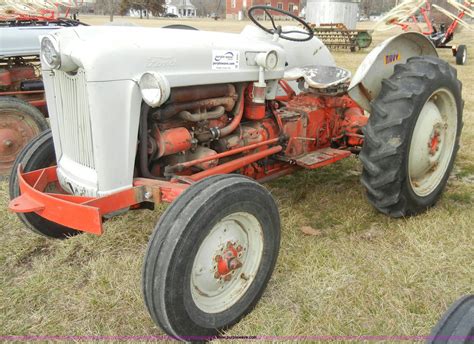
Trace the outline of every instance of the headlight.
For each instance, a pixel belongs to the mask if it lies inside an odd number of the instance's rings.
[[[59,68],[61,64],[61,60],[60,53],[51,39],[47,37],[44,37],[41,42],[41,56],[44,62],[52,68],[54,69],[58,69]]]
[[[266,53],[261,53],[257,54],[255,60],[257,64],[258,65],[268,70],[272,70],[277,67],[278,61],[278,57],[277,52],[272,50]]]
[[[143,99],[149,106],[153,107],[157,107],[164,103],[168,98],[170,94],[170,87],[168,82],[166,78],[162,75],[158,73],[154,72],[145,72],[141,77],[139,81],[139,85]]]

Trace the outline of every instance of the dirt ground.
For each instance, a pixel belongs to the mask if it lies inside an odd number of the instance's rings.
[[[474,57],[464,66],[457,66],[458,75],[463,84],[463,94],[465,101],[462,143],[454,171],[444,195],[435,208],[419,216],[395,220],[376,212],[368,203],[359,181],[361,166],[355,157],[320,170],[299,172],[267,185],[279,204],[282,222],[282,244],[276,270],[261,301],[254,311],[226,333],[227,335],[308,336],[328,335],[419,336],[428,335],[432,327],[451,303],[463,295],[474,292],[474,261],[473,257],[474,219],[474,97],[472,90],[474,79]],[[135,211],[108,221],[103,236],[81,235],[65,241],[47,240],[24,230],[23,225],[6,209],[8,201],[7,182],[0,182],[0,335],[106,335],[138,336],[163,334],[146,313],[141,294],[141,269],[144,252],[149,236],[166,205],[152,211]],[[178,21],[205,30],[239,32],[246,23],[226,20],[182,20]],[[341,51],[334,53],[338,64],[354,72],[368,51],[352,53]],[[117,17],[116,22],[125,21],[145,26],[161,26],[178,22],[172,20],[143,20]],[[474,34],[465,31],[456,36],[455,43],[465,43],[474,54]],[[82,20],[91,24],[103,24],[108,18],[83,16]],[[301,230],[304,225],[319,230],[319,236],[305,236]],[[375,44],[399,31],[374,34]],[[439,51],[443,58],[454,64],[450,51]]]

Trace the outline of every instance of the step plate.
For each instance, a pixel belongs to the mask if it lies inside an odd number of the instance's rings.
[[[309,169],[314,169],[322,167],[330,164],[347,157],[351,155],[351,152],[347,151],[330,148],[324,148],[304,155],[296,159],[295,160],[296,164],[302,167]]]

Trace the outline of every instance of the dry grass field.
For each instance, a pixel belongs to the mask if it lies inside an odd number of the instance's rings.
[[[417,217],[395,220],[376,212],[368,203],[359,181],[361,165],[355,157],[323,169],[314,171],[302,171],[267,185],[279,204],[282,222],[282,245],[275,272],[261,301],[253,312],[225,334],[230,335],[257,335],[280,336],[305,335],[374,335],[425,336],[451,303],[462,295],[474,292],[474,93],[474,36],[465,31],[456,37],[456,43],[464,42],[471,49],[473,56],[467,65],[457,67],[465,101],[462,145],[455,168],[444,195],[435,208]],[[81,235],[65,241],[48,240],[23,230],[23,225],[6,209],[8,201],[7,182],[0,182],[0,335],[161,335],[161,331],[148,316],[141,296],[141,265],[148,237],[166,205],[152,211],[135,211],[107,222],[104,236]],[[245,23],[235,21],[183,20],[185,24],[193,25],[200,29],[239,32]],[[336,52],[335,56],[339,65],[354,72],[367,52]],[[169,20],[146,20],[115,18],[148,26],[160,26],[174,22]],[[304,236],[301,226],[311,226],[321,233],[316,236]],[[84,21],[94,24],[105,23],[106,17],[82,17]],[[374,34],[376,43],[398,31]],[[439,52],[442,57],[454,64],[454,59],[448,50]]]

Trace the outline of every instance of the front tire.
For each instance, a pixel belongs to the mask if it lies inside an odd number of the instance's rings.
[[[191,186],[177,199],[168,208],[160,219],[150,240],[145,257],[143,276],[143,291],[146,306],[153,320],[168,334],[177,338],[192,340],[196,337],[213,337],[234,324],[253,309],[260,298],[269,280],[277,260],[280,240],[280,221],[277,207],[270,193],[256,182],[238,175],[220,175],[208,178]]]
[[[25,173],[55,165],[56,159],[51,130],[48,129],[28,143],[19,154],[13,166],[9,181],[9,187],[10,199],[12,200],[20,195],[17,172],[19,164],[21,164]],[[82,232],[72,229],[50,221],[32,212],[33,213],[17,213],[20,220],[33,232],[50,238],[63,239],[82,233]]]
[[[457,79],[456,70],[446,62],[434,57],[423,56],[410,58],[406,64],[396,65],[394,74],[388,79],[382,80],[382,89],[379,95],[372,103],[372,112],[367,125],[364,129],[365,137],[363,149],[359,156],[363,165],[362,182],[367,191],[369,200],[376,209],[393,217],[399,217],[413,215],[424,211],[435,204],[444,190],[458,150],[462,124],[463,101],[461,95],[461,84]]]
[[[456,64],[458,65],[462,65],[466,64],[468,56],[467,52],[467,48],[466,45],[461,45],[457,48],[456,55]]]
[[[466,295],[452,304],[448,310],[443,315],[437,324],[432,330],[428,340],[425,342],[428,344],[447,344],[455,342],[462,344],[468,344],[473,342],[472,340],[474,336],[474,295]]]

